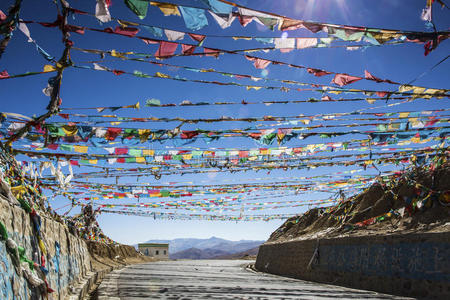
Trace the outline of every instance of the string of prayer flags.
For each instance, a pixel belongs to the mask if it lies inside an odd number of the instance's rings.
[[[244,6],[225,1],[219,1],[215,3],[211,1],[203,0],[209,9],[205,9],[184,5],[179,5],[166,2],[153,1],[149,4],[159,7],[165,16],[175,15],[181,16],[180,10],[185,12],[183,16],[187,27],[193,30],[198,30],[208,25],[205,12],[208,11],[216,21],[220,27],[224,29],[230,26],[236,16],[241,24],[245,28],[250,22],[254,21],[272,30],[276,28],[283,31],[288,30],[296,30],[302,28],[306,29],[313,33],[317,33],[321,31],[327,33],[329,37],[334,37],[346,41],[360,42],[363,41],[376,45],[384,44],[392,40],[399,40],[404,37],[409,41],[416,42],[416,37],[420,37],[420,43],[425,43],[426,56],[431,51],[436,48],[439,43],[433,42],[434,37],[424,32],[415,32],[357,26],[342,25],[298,20],[275,14],[258,10],[254,10]],[[432,20],[431,14],[432,0],[427,0],[427,5],[422,14],[422,19],[428,21]],[[291,44],[281,44],[285,42],[278,39],[279,48],[284,52],[288,52],[291,48]],[[141,19],[144,15],[142,11],[137,10],[134,5],[129,6]],[[439,34],[439,40],[448,38],[448,34]],[[127,6],[129,2],[139,2],[139,0],[126,0]],[[233,12],[233,8],[237,8],[237,11]],[[142,2],[148,5],[147,0]],[[443,1],[437,0],[443,5]],[[145,15],[147,9],[145,6]]]
[[[11,67],[0,72],[0,80],[62,70],[66,68],[111,72],[115,81],[128,81],[127,75],[167,83],[173,81],[189,83],[189,87],[204,84],[225,87],[223,95],[237,87],[248,92],[246,98],[232,101],[216,99],[198,100],[183,98],[178,101],[160,100],[158,94],[149,95],[135,104],[125,105],[104,103],[91,108],[69,108],[65,110],[96,109],[98,114],[84,114],[53,110],[57,114],[44,122],[13,113],[0,113],[0,141],[7,141],[28,127],[26,133],[14,142],[13,153],[26,156],[22,171],[56,195],[66,197],[72,205],[87,208],[92,203],[104,213],[150,216],[156,218],[224,220],[268,220],[287,217],[291,211],[304,207],[336,204],[336,194],[352,194],[389,175],[402,173],[401,168],[410,163],[418,164],[428,161],[444,161],[448,155],[449,116],[446,109],[399,111],[400,106],[415,101],[414,105],[425,103],[421,100],[449,98],[449,89],[423,87],[387,79],[391,73],[375,74],[363,69],[357,74],[332,71],[325,67],[297,65],[292,61],[286,62],[275,59],[275,55],[318,48],[354,50],[410,43],[424,44],[426,55],[450,36],[447,31],[419,32],[334,24],[293,19],[222,0],[201,0],[195,6],[158,1],[124,0],[125,5],[141,20],[156,11],[159,16],[175,16],[181,27],[115,18],[110,13],[111,0],[96,0],[95,14],[67,7],[71,13],[88,16],[93,21],[101,21],[99,27],[69,24],[59,16],[55,22],[20,21],[18,27],[30,42],[34,42],[28,24],[36,24],[48,28],[59,28],[65,36],[74,32],[79,34],[92,33],[125,42],[135,41],[146,52],[139,52],[120,43],[120,50],[77,49],[71,41],[65,39],[65,53],[81,52],[71,57],[85,63],[74,63],[68,55],[62,65],[36,44],[37,51],[49,62],[42,67],[43,72],[13,75]],[[247,114],[248,104],[271,104],[320,103],[313,108],[327,107],[327,113],[320,112],[280,116],[252,111]],[[222,114],[206,108],[208,117],[189,116],[193,106],[208,106],[213,105],[241,105],[242,111]],[[233,64],[222,70],[211,68],[212,60],[206,57],[222,58],[217,63],[238,57],[243,66],[250,67],[251,72],[233,71]],[[217,25],[224,29],[237,22],[246,30],[257,26],[258,31],[248,34],[223,34],[206,27]],[[276,78],[268,76],[268,69],[299,71],[316,82],[303,82],[282,73]],[[307,172],[314,169],[315,176],[284,177],[283,181],[278,179],[278,171]],[[183,176],[196,177],[194,181],[186,183],[159,181],[164,176]],[[52,77],[43,92],[52,96],[61,83]],[[101,112],[140,108],[142,102],[149,111],[130,114]],[[367,101],[358,103],[360,107],[345,110],[350,105],[340,105],[334,114],[331,105],[349,101]],[[348,86],[357,83],[379,83],[376,89],[355,89]],[[11,191],[20,198],[27,190],[20,185],[14,185]],[[328,193],[326,199],[306,199],[308,193]],[[432,21],[430,0],[423,15],[425,20]],[[287,99],[284,93],[301,93],[302,99]],[[252,148],[238,147],[243,140],[259,145]],[[189,63],[167,63],[174,57],[178,62],[190,56]],[[34,203],[24,201],[20,204],[29,211]],[[196,176],[204,176],[204,183],[214,183],[209,186],[200,184]],[[268,30],[291,30],[277,35]],[[138,61],[145,68],[150,66],[150,71],[136,67]],[[222,174],[241,173],[229,179]],[[256,97],[261,94],[268,95],[267,101]],[[216,40],[228,47],[215,47]],[[377,101],[387,102],[379,106],[372,105]],[[292,30],[308,30],[307,35]],[[162,107],[177,107],[170,112]],[[256,177],[256,172],[263,172],[264,176]],[[276,93],[274,101],[268,93]],[[104,25],[113,20],[115,25]],[[329,172],[331,167],[340,172]],[[214,144],[223,141],[226,146]]]

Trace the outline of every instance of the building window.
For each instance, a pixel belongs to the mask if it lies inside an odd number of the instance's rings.
[[[165,249],[164,251],[164,255],[167,255],[167,253]]]
[[[159,250],[156,250],[156,255],[159,255]]]

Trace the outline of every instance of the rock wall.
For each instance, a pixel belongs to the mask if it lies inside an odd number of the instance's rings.
[[[41,215],[41,236],[47,250],[45,259],[48,272],[46,276],[48,286],[55,291],[50,294],[49,299],[68,299],[71,292],[74,292],[75,287],[80,285],[90,274],[91,266],[90,257],[86,243],[82,240],[69,233],[68,229],[60,223]],[[0,197],[0,220],[5,226],[10,238],[15,241],[17,245],[25,248],[25,256],[31,260],[40,261],[35,258],[38,252],[39,247],[36,235],[33,231],[33,225],[29,214],[20,207],[12,205]],[[17,271],[11,256],[7,249],[5,242],[1,240],[0,245],[0,299],[41,299],[42,292],[41,287],[37,287],[33,288],[24,277],[19,275]]]
[[[279,243],[268,243],[261,246],[258,253],[255,268],[261,271],[300,279],[340,285],[355,288],[371,290],[385,293],[429,299],[450,299],[450,232],[442,233],[427,233],[417,234],[351,237],[315,240],[304,240]]]

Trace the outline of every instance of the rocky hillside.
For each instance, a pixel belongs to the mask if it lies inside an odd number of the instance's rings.
[[[450,231],[450,164],[446,158],[441,159],[425,166],[413,166],[407,171],[388,178],[381,178],[363,192],[342,202],[335,206],[323,208],[314,208],[301,215],[290,218],[270,236],[268,242],[279,242],[288,240],[307,239],[348,235],[361,235],[416,232],[425,231]]]

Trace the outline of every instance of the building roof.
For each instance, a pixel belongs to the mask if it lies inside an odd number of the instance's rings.
[[[139,242],[138,247],[167,247],[170,245],[167,243],[140,243]]]

